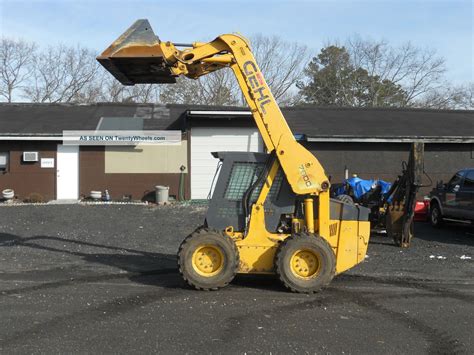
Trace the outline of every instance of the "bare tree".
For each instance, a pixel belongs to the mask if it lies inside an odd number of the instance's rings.
[[[98,70],[99,66],[95,59],[95,53],[88,49],[80,47],[69,47],[62,45],[54,47],[49,47],[34,57],[34,73],[31,84],[24,91],[25,97],[34,102],[82,102],[95,101],[93,96],[87,95],[83,92],[87,89],[92,89],[94,80]]]
[[[441,88],[446,70],[444,58],[437,56],[435,49],[424,49],[413,45],[412,43],[408,42],[398,47],[391,46],[385,41],[375,41],[361,38],[357,35],[347,40],[346,47],[351,56],[352,65],[356,68],[364,68],[368,73],[369,77],[373,78],[370,93],[374,97],[378,97],[377,87],[376,82],[389,81],[395,85],[399,85],[405,91],[406,99],[406,105],[413,105],[424,96]],[[380,90],[384,87],[378,86]],[[378,106],[375,101],[374,106]]]
[[[344,105],[361,106],[412,106],[417,107],[473,109],[474,84],[453,86],[446,82],[444,59],[437,56],[435,51],[414,46],[409,42],[397,47],[389,45],[386,41],[372,41],[355,36],[347,40],[343,47],[335,42],[322,50],[318,57],[320,62],[309,63],[309,52],[305,46],[286,42],[280,38],[255,35],[251,41],[252,51],[277,101],[283,105],[292,105],[308,101],[308,95],[295,90],[296,85],[314,64],[314,94],[332,96]],[[82,103],[103,101],[144,103],[151,102],[217,105],[245,105],[245,101],[231,69],[223,69],[202,77],[198,80],[179,78],[176,85],[165,85],[142,84],[133,86],[123,86],[96,62],[94,52],[83,47],[53,46],[39,51],[34,43],[4,38],[0,40],[0,98],[9,102],[22,94],[27,100],[35,102],[75,102]],[[337,48],[343,55],[334,55]],[[309,92],[313,89],[307,85]]]
[[[291,97],[294,93],[289,94],[289,92],[302,77],[306,66],[310,59],[310,54],[308,48],[295,42],[286,42],[280,37],[276,36],[268,37],[260,34],[251,37],[251,45],[254,55],[267,82],[274,96],[278,100],[291,101]]]
[[[101,68],[98,75],[100,81],[99,90],[99,94],[96,98],[97,101],[112,102],[123,102],[123,93],[127,87],[123,85],[109,73]]]
[[[474,110],[474,82],[471,82],[465,86],[465,89],[462,96],[459,107],[461,108]]]
[[[147,103],[151,103],[158,102],[160,90],[159,85],[151,84],[139,84],[132,86],[127,86],[123,85],[108,72],[102,68],[100,68],[95,81],[96,82],[95,86],[98,87],[97,95],[94,101],[113,102],[124,102]]]
[[[415,107],[420,107],[436,109],[474,109],[474,82],[467,85],[451,86],[447,83],[442,87],[431,91],[420,100],[416,102]]]
[[[201,78],[199,81],[199,87],[203,97],[204,104],[211,105],[239,105],[239,101],[238,99],[241,92],[234,75],[230,69],[223,69]]]
[[[153,103],[159,101],[159,86],[155,84],[139,84],[132,86],[125,88],[124,93],[127,94],[123,102],[149,103]]]
[[[179,77],[175,84],[168,84],[163,86],[160,95],[160,101],[166,104],[170,103],[185,104],[203,104],[206,102],[202,97],[202,93],[200,88],[200,84],[198,80],[190,80],[186,78]]]
[[[4,37],[0,38],[0,96],[8,102],[12,102],[15,89],[21,88],[32,74],[31,62],[36,50],[36,45],[30,42],[26,42],[22,40],[15,40]]]
[[[202,77],[196,80],[190,80],[186,78],[178,78],[176,84],[162,86],[160,96],[160,101],[164,103],[196,104],[221,106],[226,105],[238,105],[237,85],[232,73],[229,69],[222,69]]]

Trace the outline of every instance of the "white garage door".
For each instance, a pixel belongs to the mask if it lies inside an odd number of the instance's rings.
[[[263,152],[263,142],[256,128],[218,128],[200,127],[191,129],[191,199],[206,199],[210,191],[211,185],[217,166],[218,160],[211,155],[212,152],[227,151],[238,151],[259,152]]]

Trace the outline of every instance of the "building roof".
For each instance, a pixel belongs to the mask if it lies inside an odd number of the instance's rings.
[[[208,125],[215,126],[240,125],[255,125],[248,109],[237,107],[137,104],[129,103],[102,103],[83,105],[64,104],[0,103],[0,136],[61,136],[63,130],[94,130],[106,124],[107,129],[126,129],[143,126],[144,130],[159,130],[172,129],[185,130],[187,125]],[[474,111],[462,110],[394,109],[370,108],[330,108],[307,106],[286,108],[282,110],[293,132],[305,135],[309,141],[329,139],[333,141],[339,139],[346,141],[352,138],[363,139],[384,139],[388,138],[399,139],[430,138],[435,140],[444,137],[470,141],[474,139]]]
[[[310,138],[320,138],[329,137],[333,139],[339,137],[343,139],[348,137],[369,138],[423,138],[454,137],[474,139],[474,111],[466,110],[444,110],[410,109],[366,108],[337,108],[306,106],[300,107],[283,108],[282,111],[290,127],[295,134],[303,134]],[[219,109],[200,108],[189,110],[188,115],[189,119],[192,124],[218,125],[218,122],[225,122],[229,120],[250,124],[254,124],[249,111],[246,114],[241,110],[223,112]]]
[[[172,129],[175,125],[176,118],[170,116],[170,111],[168,107],[162,105],[142,104],[102,103],[86,105],[60,104],[0,103],[0,135],[4,136],[8,135],[19,136],[62,135],[63,130],[94,130],[98,128],[103,130],[104,126],[99,127],[99,123],[106,123],[106,128],[119,130],[142,127],[147,130],[155,130]],[[130,121],[134,118],[138,119],[135,125]],[[116,117],[116,126],[112,122]]]
[[[131,131],[132,130],[139,131],[144,129],[144,119],[141,117],[102,117],[97,125],[97,130],[102,131],[125,130]]]

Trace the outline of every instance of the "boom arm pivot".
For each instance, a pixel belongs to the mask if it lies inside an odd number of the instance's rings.
[[[321,165],[314,155],[296,141],[254,58],[247,40],[237,34],[224,34],[207,43],[193,43],[192,47],[178,50],[176,45],[170,42],[163,42],[156,36],[147,20],[138,20],[96,59],[124,85],[133,85],[139,83],[174,83],[176,77],[181,75],[194,79],[220,69],[228,67],[233,71],[241,88],[266,147],[269,153],[275,151],[281,166],[293,191],[299,195],[316,195],[329,189],[329,182]]]

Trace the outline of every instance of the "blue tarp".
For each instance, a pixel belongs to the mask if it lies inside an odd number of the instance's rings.
[[[381,187],[381,191],[382,195],[386,195],[390,189],[391,183],[381,180],[365,180],[358,177],[352,177],[352,178],[345,180],[343,186],[339,187],[336,191],[336,195],[347,194],[346,185],[348,185],[351,187],[354,197],[358,200],[367,193],[372,190],[379,186]]]

